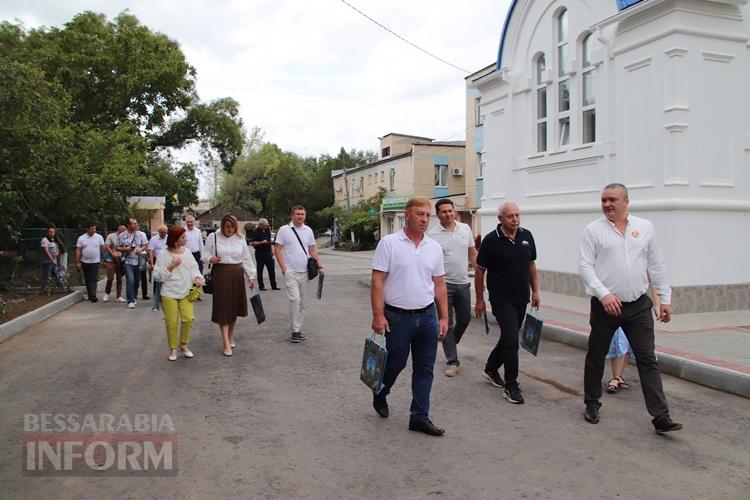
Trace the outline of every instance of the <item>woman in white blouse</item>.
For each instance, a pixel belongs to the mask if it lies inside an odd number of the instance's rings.
[[[204,279],[199,270],[198,265],[191,253],[185,246],[186,241],[185,228],[180,226],[174,226],[169,229],[167,239],[166,248],[158,254],[155,265],[154,274],[154,279],[161,283],[160,294],[160,300],[164,315],[169,347],[169,361],[177,360],[178,336],[178,321],[180,325],[179,338],[179,347],[185,357],[191,359],[194,355],[188,347],[192,323],[194,319],[193,304],[188,298],[188,294],[193,286],[203,286]]]
[[[212,275],[213,283],[212,322],[218,323],[223,340],[225,356],[232,356],[232,349],[235,345],[234,338],[234,330],[237,317],[246,317],[248,313],[248,302],[245,281],[252,289],[255,285],[256,268],[244,237],[240,234],[238,221],[232,214],[226,214],[221,221],[221,228],[206,239],[202,259],[207,264],[211,265],[210,271]]]

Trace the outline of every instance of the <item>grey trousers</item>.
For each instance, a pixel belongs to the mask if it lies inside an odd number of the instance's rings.
[[[457,284],[447,283],[449,324],[447,334],[445,338],[442,342],[444,353],[448,364],[459,364],[457,346],[466,330],[471,320],[471,300],[470,283],[464,284]]]

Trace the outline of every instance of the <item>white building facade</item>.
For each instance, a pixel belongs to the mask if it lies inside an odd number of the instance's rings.
[[[485,234],[496,224],[496,207],[509,200],[521,205],[522,225],[532,230],[538,245],[542,289],[582,295],[582,288],[577,273],[577,256],[580,233],[587,223],[601,215],[599,195],[604,184],[618,181],[629,187],[631,213],[653,220],[666,260],[677,313],[750,308],[750,174],[750,63],[750,7],[747,0],[514,0],[511,5],[502,34],[496,70],[469,83],[469,88],[479,90],[483,128],[483,188],[480,213]]]

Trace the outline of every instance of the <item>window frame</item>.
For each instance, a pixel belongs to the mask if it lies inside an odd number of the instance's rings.
[[[555,72],[556,76],[555,81],[556,123],[556,141],[555,148],[559,150],[571,146],[571,109],[572,105],[571,92],[571,80],[568,67],[570,63],[568,55],[569,42],[568,37],[568,9],[562,7],[555,16]],[[566,99],[563,99],[563,88],[567,94]],[[563,109],[563,103],[567,100],[567,107]]]
[[[544,53],[540,52],[534,57],[535,79],[536,83],[535,90],[534,121],[535,124],[533,137],[535,138],[535,149],[537,153],[545,153],[549,148],[549,100],[547,84],[545,80],[546,64],[546,57]],[[544,105],[544,115],[541,117],[540,106],[542,94]],[[543,129],[544,133],[543,142],[544,146],[542,149],[542,137],[539,132]]]
[[[396,172],[395,168],[391,168],[390,170],[389,177],[389,181],[390,191],[395,191],[395,180]]]
[[[581,138],[581,144],[591,144],[596,142],[596,93],[594,89],[596,78],[596,67],[591,59],[591,44],[593,41],[593,33],[589,32],[581,38],[581,81],[580,88],[581,104],[580,108],[581,124],[580,128]],[[590,138],[586,135],[587,129],[587,115],[593,116],[593,122],[590,128]],[[591,100],[587,105],[587,80],[589,80],[589,88],[591,95]]]
[[[434,180],[436,188],[448,188],[448,176],[449,168],[448,164],[438,164],[434,164],[435,170],[435,178]],[[444,180],[444,184],[440,184],[438,183]]]

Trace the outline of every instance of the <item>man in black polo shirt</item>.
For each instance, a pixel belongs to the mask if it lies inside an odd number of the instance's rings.
[[[499,223],[494,231],[486,235],[481,244],[476,263],[475,278],[476,303],[475,308],[476,317],[481,317],[486,308],[484,300],[484,276],[487,271],[487,284],[492,312],[500,326],[501,334],[497,344],[489,356],[482,377],[492,385],[501,388],[505,387],[504,396],[510,403],[523,404],[524,400],[517,381],[518,371],[518,351],[519,345],[518,334],[530,297],[529,291],[531,287],[531,302],[533,307],[538,307],[540,302],[537,285],[536,258],[536,250],[534,240],[530,231],[520,227],[520,209],[514,202],[505,202],[498,210]],[[505,365],[505,382],[499,374],[498,369]]]
[[[259,290],[266,291],[263,279],[263,266],[267,268],[272,290],[279,290],[275,277],[275,265],[273,255],[273,244],[271,236],[270,227],[267,219],[261,218],[259,221],[259,226],[253,230],[251,238],[251,244],[255,249],[255,255],[257,267],[257,275]]]

